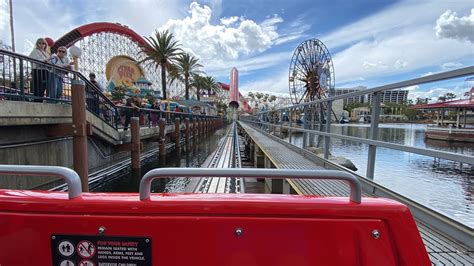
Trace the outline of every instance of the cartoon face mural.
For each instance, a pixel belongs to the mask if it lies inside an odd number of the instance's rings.
[[[106,65],[106,77],[108,81],[107,89],[113,93],[120,90],[126,96],[143,96],[150,94],[155,97],[159,97],[159,91],[154,91],[150,88],[151,84],[148,80],[145,79],[143,70],[133,58],[121,55],[113,57]]]

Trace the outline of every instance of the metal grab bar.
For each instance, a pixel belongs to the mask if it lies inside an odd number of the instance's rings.
[[[73,199],[81,196],[82,193],[81,182],[80,178],[76,172],[71,169],[65,167],[53,166],[19,165],[0,165],[0,174],[23,175],[41,175],[59,177],[64,178],[68,186],[68,193],[69,199]]]
[[[141,201],[150,199],[151,189],[151,182],[157,178],[180,177],[230,177],[253,178],[266,178],[277,179],[281,178],[302,179],[331,179],[347,181],[350,185],[350,200],[355,203],[361,203],[361,185],[354,175],[345,172],[333,170],[310,170],[276,169],[241,169],[234,168],[224,169],[202,168],[162,168],[151,170],[145,174],[141,180],[139,190]]]

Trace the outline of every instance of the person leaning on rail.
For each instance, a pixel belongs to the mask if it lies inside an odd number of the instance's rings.
[[[50,86],[49,97],[53,99],[61,99],[63,92],[63,80],[67,73],[68,72],[58,70],[54,70],[51,74],[50,78],[51,78],[52,85]],[[51,64],[67,69],[71,70],[75,62],[71,62],[67,56],[67,49],[64,45],[58,48],[57,53],[52,55],[50,61]]]
[[[97,114],[97,115],[105,117],[106,116],[105,112],[101,112],[101,101],[102,97],[99,95],[104,93],[104,88],[97,82],[95,74],[91,72],[89,75],[89,80],[100,92],[100,94],[95,91],[90,91],[86,94],[86,98],[87,106]]]
[[[42,99],[38,99],[44,97],[45,92],[47,89],[50,81],[50,77],[49,72],[46,68],[36,63],[32,63],[32,84],[31,84],[33,95],[38,98],[34,100],[41,103]],[[30,54],[29,57],[49,64],[51,58],[47,50],[47,45],[46,41],[42,38],[38,38],[35,44],[35,47]]]

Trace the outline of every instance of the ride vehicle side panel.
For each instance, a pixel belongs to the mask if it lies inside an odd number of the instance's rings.
[[[93,236],[102,237],[131,237],[151,239],[151,260],[154,265],[390,265],[429,265],[428,257],[409,210],[404,205],[385,199],[363,199],[362,204],[354,204],[343,198],[324,198],[281,195],[221,195],[217,194],[199,195],[179,195],[165,194],[154,196],[149,201],[138,201],[138,194],[84,193],[81,198],[67,200],[65,193],[46,193],[26,191],[0,191],[0,265],[31,265],[33,259],[36,265],[52,265],[51,251],[56,248],[51,245],[51,237],[55,235]],[[100,227],[107,228],[103,236],[97,233]]]

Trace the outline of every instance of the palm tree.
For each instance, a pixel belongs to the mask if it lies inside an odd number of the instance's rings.
[[[217,93],[220,91],[220,87],[214,77],[210,76],[202,76],[194,74],[191,86],[196,88],[197,95],[197,100],[200,100],[200,90],[203,88],[207,89],[208,95],[211,96],[211,91],[213,91]]]
[[[211,92],[212,90],[216,92],[216,94],[219,89],[220,91],[220,87],[217,82],[215,78],[211,76],[206,76],[204,77],[205,85],[208,91],[208,95],[211,95]]]
[[[206,86],[205,79],[204,77],[197,74],[193,74],[195,75],[192,75],[192,80],[190,86],[196,88],[196,90],[197,100],[200,101],[200,90]]]
[[[181,53],[183,51],[179,48],[180,44],[174,40],[174,35],[167,30],[161,31],[163,32],[156,31],[154,37],[146,38],[146,44],[141,46],[141,51],[146,57],[138,63],[143,63],[148,62],[151,64],[155,64],[155,69],[161,68],[161,77],[163,97],[165,99],[167,99],[166,90],[166,73],[171,67],[173,63]]]
[[[181,53],[176,60],[176,69],[179,74],[183,76],[184,76],[185,90],[185,99],[189,101],[189,78],[192,74],[193,75],[203,72],[198,69],[203,66],[198,63],[198,59],[192,55],[188,53]]]

